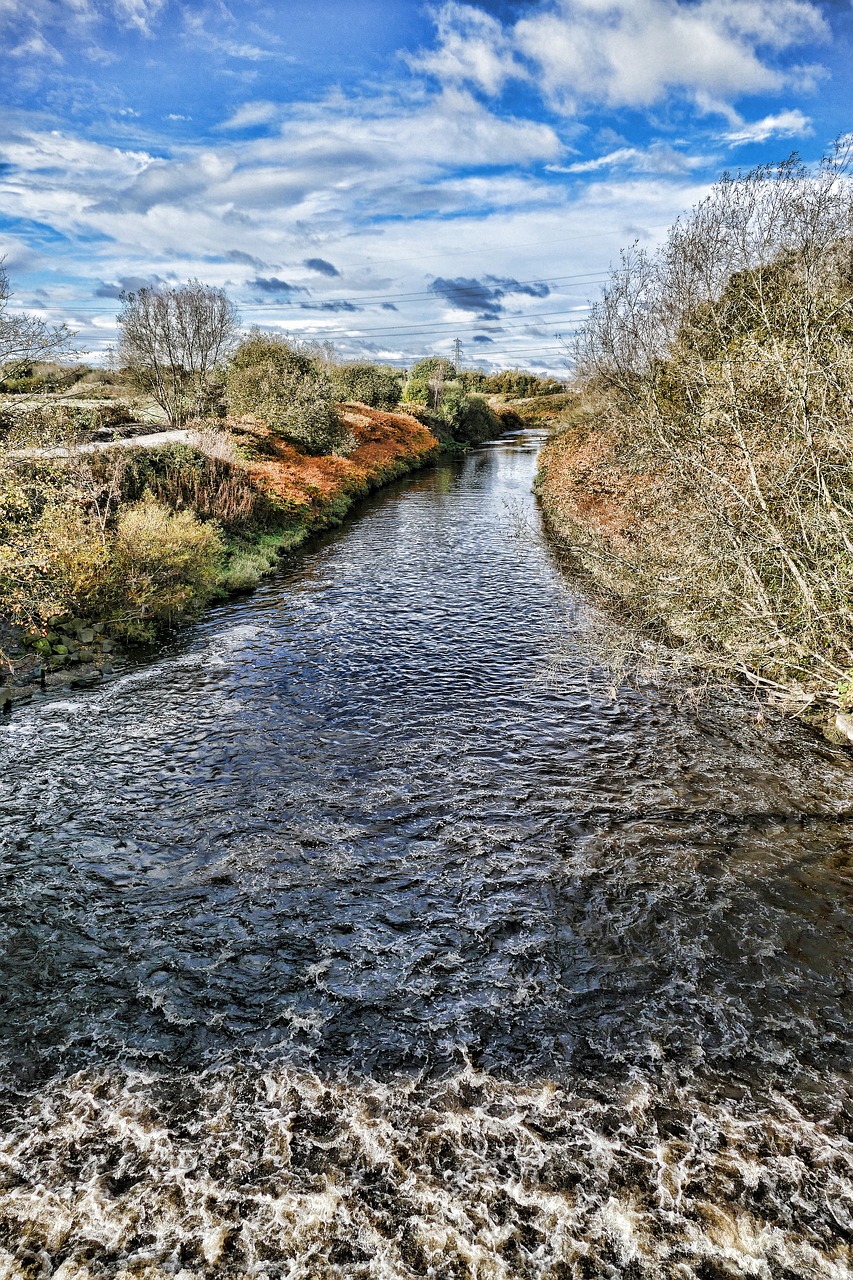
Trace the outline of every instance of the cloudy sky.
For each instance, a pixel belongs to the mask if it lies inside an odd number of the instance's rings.
[[[0,242],[17,304],[70,322],[94,359],[112,341],[121,290],[194,278],[226,288],[246,323],[333,341],[341,352],[402,364],[430,352],[449,353],[458,336],[466,364],[562,370],[563,346],[621,247],[656,240],[721,172],[783,158],[796,148],[807,162],[819,158],[835,136],[853,129],[851,0],[565,0],[419,4],[404,0],[196,0],[0,0],[0,37],[4,51],[0,153]]]

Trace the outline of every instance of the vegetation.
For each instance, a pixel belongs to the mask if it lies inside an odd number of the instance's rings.
[[[469,388],[485,395],[501,395],[508,399],[523,399],[557,395],[565,390],[564,384],[557,379],[550,377],[543,377],[524,370],[514,369],[488,375],[478,373],[462,375]]]
[[[576,342],[577,384],[584,397],[544,456],[539,485],[547,516],[577,560],[652,633],[673,635],[695,660],[725,672],[737,671],[757,684],[837,701],[853,666],[853,419],[853,192],[847,177],[848,151],[839,146],[814,174],[795,159],[735,176],[726,175],[690,216],[675,224],[661,249],[652,255],[635,248],[626,254]]]
[[[482,443],[521,421],[516,416],[496,409],[481,396],[473,394],[469,388],[471,380],[462,373],[458,375],[453,365],[442,357],[433,356],[422,360],[413,366],[403,392],[412,412],[435,432],[447,447],[466,447]]]
[[[386,414],[361,406],[343,411],[339,427],[352,443],[348,454],[309,455],[256,419],[225,423],[214,419],[193,424],[192,442],[153,449],[116,448],[86,453],[69,438],[61,457],[22,454],[7,443],[0,452],[0,601],[6,614],[39,638],[70,618],[99,619],[115,635],[139,639],[195,611],[216,593],[252,587],[277,564],[279,554],[318,528],[340,521],[357,497],[436,456],[440,446],[429,430],[408,414]]]
[[[411,370],[404,391],[404,399],[408,402],[422,404],[437,411],[441,405],[446,384],[456,378],[456,370],[454,365],[443,357],[431,356],[416,363]]]
[[[273,434],[300,446],[308,453],[318,454],[345,450],[351,441],[334,409],[335,392],[330,377],[308,354],[301,352],[286,338],[265,334],[256,329],[241,341],[228,363],[226,375],[226,392],[229,411],[235,415],[252,415],[263,420]]]
[[[234,311],[223,292],[193,282],[176,289],[144,289],[123,298],[116,368],[103,370],[51,361],[69,335],[32,324],[28,350],[17,326],[18,354],[6,364],[0,417],[0,615],[27,630],[36,653],[52,668],[107,654],[114,638],[144,639],[196,610],[219,593],[249,588],[274,568],[281,553],[316,529],[340,521],[354,501],[376,487],[437,456],[442,448],[478,443],[509,425],[446,362],[434,357],[416,366],[410,384],[416,392],[422,382],[426,398],[411,413],[387,412],[400,402],[405,374],[380,365],[339,361],[330,346],[306,346],[254,329],[237,342]],[[189,427],[189,442],[150,449],[109,446],[110,433],[127,433],[129,420],[156,401],[172,423]],[[144,392],[149,401],[133,399],[129,392]]]
[[[342,402],[357,402],[379,409],[393,410],[402,400],[403,376],[400,371],[384,366],[366,363],[349,362],[331,366],[330,373],[335,398]]]
[[[15,620],[41,632],[57,619],[75,615],[110,620],[119,633],[140,634],[140,624],[173,620],[207,600],[213,592],[224,547],[217,525],[201,521],[191,510],[173,512],[149,493],[138,503],[122,503],[120,459],[114,461],[111,475],[99,477],[83,466],[76,468],[43,462],[7,469],[0,504],[0,598]]]
[[[4,265],[4,259],[0,258],[0,365],[4,378],[17,379],[35,362],[51,360],[67,352],[74,335],[65,325],[52,326],[39,317],[24,313],[9,314],[8,306],[11,293],[7,274]]]
[[[222,290],[191,281],[180,287],[149,287],[124,295],[118,321],[120,332],[118,355],[124,368],[140,390],[151,395],[166,413],[172,425],[179,426],[189,418],[206,412],[217,397],[216,377],[218,365],[227,355],[236,338],[238,318],[235,308]]]

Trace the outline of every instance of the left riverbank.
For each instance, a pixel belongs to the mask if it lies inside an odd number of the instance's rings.
[[[96,452],[71,447],[60,457],[5,457],[0,516],[0,705],[27,698],[38,684],[93,682],[109,672],[123,650],[193,616],[208,602],[252,587],[276,568],[281,556],[314,533],[341,522],[355,502],[372,491],[436,460],[445,446],[429,428],[410,413],[381,411],[361,404],[342,404],[336,408],[347,439],[340,452],[312,456],[271,432],[263,421],[251,417],[195,424],[182,442],[168,441],[161,447],[102,447]]]

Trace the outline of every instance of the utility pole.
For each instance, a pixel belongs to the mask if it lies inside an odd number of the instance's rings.
[[[454,341],[454,365],[458,376],[460,369],[462,346],[460,339],[457,336]]]

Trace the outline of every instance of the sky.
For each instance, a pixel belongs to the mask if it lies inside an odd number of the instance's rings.
[[[850,0],[559,0],[420,4],[402,0],[228,0],[0,0],[0,38],[6,59],[0,90],[0,245],[16,306],[71,325],[89,361],[102,362],[115,338],[120,295],[145,285],[175,285],[193,278],[227,290],[245,324],[333,344],[341,356],[406,365],[427,354],[451,355],[458,338],[466,367],[521,367],[564,375],[567,344],[623,247],[656,244],[722,173],[782,159],[795,150],[810,164],[853,127],[853,13]]]

